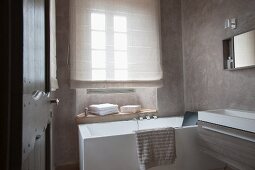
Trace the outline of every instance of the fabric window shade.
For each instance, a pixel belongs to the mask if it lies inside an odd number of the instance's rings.
[[[161,87],[163,75],[161,65],[160,28],[160,4],[159,0],[72,0],[70,3],[70,58],[71,88],[103,88],[126,87]]]

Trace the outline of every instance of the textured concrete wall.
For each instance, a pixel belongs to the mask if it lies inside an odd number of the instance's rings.
[[[222,40],[239,33],[247,31],[255,28],[255,0],[182,0],[183,43],[184,70],[185,90],[185,110],[202,110],[222,108],[228,107],[255,110],[255,69],[249,69],[234,71],[223,71],[223,55]],[[228,30],[224,29],[224,23],[225,19],[234,17],[238,19],[238,29],[234,30]]]
[[[160,115],[165,116],[179,115],[184,113],[183,79],[183,71],[182,48],[182,32],[181,25],[182,27],[181,18],[181,0],[161,0],[161,22],[162,52],[162,60],[164,79],[164,87],[159,89],[157,94],[158,102],[158,106]]]
[[[54,164],[57,166],[67,164],[72,164],[78,161],[78,138],[77,127],[74,120],[76,108],[76,94],[75,90],[70,90],[69,85],[69,78],[70,76],[69,67],[67,63],[68,52],[69,38],[69,0],[56,0],[56,30],[57,52],[57,77],[59,84],[59,89],[55,92],[55,96],[60,99],[59,106],[55,108],[53,119],[53,134],[54,156]]]
[[[164,73],[164,87],[156,91],[151,89],[143,90],[139,90],[136,95],[127,97],[131,101],[126,103],[140,102],[146,107],[153,105],[155,108],[158,101],[158,110],[162,116],[178,115],[184,113],[184,95],[185,97],[185,110],[203,110],[230,107],[255,109],[255,69],[251,69],[235,71],[223,71],[222,40],[233,35],[255,27],[255,0],[161,0],[162,30],[162,61]],[[59,81],[60,89],[56,91],[56,96],[61,100],[60,104],[54,114],[54,141],[55,165],[61,165],[70,164],[78,162],[78,145],[77,126],[75,125],[74,118],[76,114],[81,112],[84,106],[99,98],[97,95],[86,95],[84,90],[70,90],[69,85],[69,68],[66,62],[68,54],[69,34],[69,0],[56,0],[57,11],[57,64],[58,68],[57,75]],[[224,20],[230,17],[237,17],[239,21],[238,25],[238,29],[233,31],[224,29]],[[108,101],[113,101],[123,96],[110,96]],[[119,103],[125,103],[120,100]],[[184,77],[185,83],[182,82]]]

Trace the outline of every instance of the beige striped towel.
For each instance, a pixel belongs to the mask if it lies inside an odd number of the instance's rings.
[[[140,170],[145,170],[154,167],[162,165],[166,165],[174,163],[174,162],[176,158],[175,137],[175,132],[174,128],[166,128],[162,129],[146,130],[136,131],[137,152],[139,160],[140,166]]]

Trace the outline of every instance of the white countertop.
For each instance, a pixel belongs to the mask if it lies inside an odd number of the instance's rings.
[[[220,109],[216,110],[200,111],[198,113],[198,120],[211,123],[220,125],[224,126],[238,129],[250,132],[255,133],[255,113],[254,111],[250,111],[231,109]]]

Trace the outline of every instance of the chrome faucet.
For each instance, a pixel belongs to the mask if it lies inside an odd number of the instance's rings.
[[[154,118],[152,119],[156,119],[159,118],[155,115],[151,116]]]
[[[149,116],[151,115],[147,115],[144,117],[140,116],[139,118],[138,116],[138,120],[143,121],[141,120],[147,119],[145,120],[156,119],[159,118],[155,115]]]

